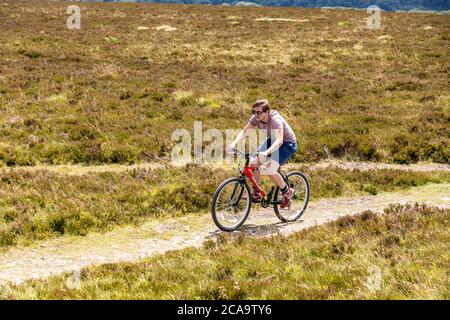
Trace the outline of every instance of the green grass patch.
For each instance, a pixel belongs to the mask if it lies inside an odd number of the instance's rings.
[[[215,169],[191,165],[184,168],[151,169],[137,169],[121,172],[87,173],[79,176],[61,174],[47,171],[10,170],[0,171],[0,246],[6,246],[29,243],[35,240],[40,240],[67,235],[84,235],[92,231],[107,231],[116,226],[130,224],[138,224],[149,218],[177,216],[208,211],[214,191],[223,179],[236,175],[238,171]],[[396,170],[349,171],[336,168],[310,171],[306,170],[311,184],[311,200],[322,198],[375,194],[381,191],[392,191],[432,183],[450,182],[450,172],[411,172]],[[266,177],[263,186],[268,189],[271,185],[270,179]]]

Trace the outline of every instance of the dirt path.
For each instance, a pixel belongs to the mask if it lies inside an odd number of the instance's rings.
[[[32,278],[40,278],[68,271],[75,271],[92,264],[111,263],[123,261],[136,261],[144,257],[190,246],[198,247],[207,239],[214,239],[220,233],[214,225],[209,215],[204,213],[175,219],[157,220],[151,220],[138,227],[121,227],[104,234],[93,233],[83,237],[72,237],[66,236],[58,239],[42,242],[31,247],[13,248],[0,256],[0,284],[11,281],[17,283]],[[310,203],[309,207],[300,221],[288,224],[279,222],[271,209],[261,209],[258,205],[253,208],[249,219],[241,230],[233,234],[243,233],[256,236],[269,236],[275,234],[281,234],[286,235],[308,227],[324,223],[342,216],[354,214],[369,209],[379,212],[392,203],[427,203],[446,207],[450,207],[450,184],[429,184],[424,186],[398,192],[384,193],[374,196],[367,196],[355,198],[347,198],[325,199]]]
[[[450,165],[434,163],[420,163],[408,165],[367,162],[348,162],[337,160],[328,160],[312,164],[305,163],[287,164],[285,168],[290,168],[302,166],[307,166],[310,170],[334,167],[351,170],[354,169],[360,170],[383,169],[390,169],[410,171],[450,171]],[[70,175],[80,175],[92,172],[121,172],[134,169],[151,169],[164,168],[166,165],[156,162],[154,163],[146,163],[131,165],[121,165],[115,164],[96,166],[68,165],[58,165],[52,166],[44,165],[17,167],[0,167],[0,171],[9,170],[22,170],[33,171],[42,170],[55,172]],[[223,168],[227,167],[231,167],[235,168],[235,166],[213,165],[214,166]]]

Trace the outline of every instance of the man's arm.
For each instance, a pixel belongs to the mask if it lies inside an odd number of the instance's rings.
[[[241,130],[233,142],[228,146],[230,150],[236,148],[236,145],[244,139],[248,134],[250,129],[252,129],[256,127],[250,123],[250,120],[243,129],[244,130]]]
[[[266,156],[276,151],[283,143],[284,142],[283,137],[283,130],[282,128],[280,129],[272,129],[271,131],[275,137],[275,141],[272,143],[271,144],[270,149],[269,147],[266,151],[259,153],[262,154],[264,156]]]

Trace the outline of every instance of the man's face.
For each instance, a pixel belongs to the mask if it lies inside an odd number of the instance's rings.
[[[262,107],[254,107],[252,111],[255,116],[257,121],[260,121],[267,122],[268,118],[268,113],[267,111],[263,111]]]

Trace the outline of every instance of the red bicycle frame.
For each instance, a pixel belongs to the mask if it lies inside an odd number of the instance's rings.
[[[254,188],[255,189],[258,191],[263,198],[267,195],[265,193],[259,185],[255,180],[252,172],[255,170],[256,170],[256,166],[252,165],[246,165],[242,171],[242,174],[248,177]]]
[[[253,185],[254,189],[258,191],[262,198],[261,200],[261,204],[263,207],[267,207],[271,204],[275,204],[276,200],[272,201],[272,197],[276,188],[272,187],[268,194],[263,191],[261,187],[255,180],[252,172],[258,168],[254,164],[250,164],[250,156],[257,156],[257,154],[253,154],[245,153],[239,150],[235,149],[235,152],[245,156],[245,164],[244,169],[240,170],[242,179],[245,180],[245,177],[247,177]],[[278,171],[286,182],[287,184],[287,178],[279,171]]]

